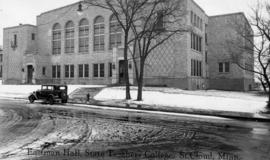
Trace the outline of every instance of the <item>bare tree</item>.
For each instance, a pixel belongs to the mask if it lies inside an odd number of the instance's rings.
[[[89,5],[100,7],[104,9],[106,9],[112,12],[112,13],[116,18],[124,34],[124,43],[123,41],[124,47],[124,52],[123,50],[124,58],[124,73],[126,88],[126,99],[131,99],[130,92],[129,74],[128,71],[128,52],[129,44],[133,41],[130,41],[130,34],[132,25],[137,19],[136,20],[137,15],[141,12],[144,7],[145,4],[149,2],[149,0],[85,0],[83,1]]]
[[[140,101],[142,100],[142,92],[144,80],[145,65],[146,61],[150,54],[155,54],[159,47],[164,47],[163,44],[175,36],[181,36],[182,33],[188,31],[183,21],[187,11],[183,8],[183,0],[172,0],[168,1],[160,0],[151,0],[145,5],[142,13],[137,16],[138,21],[134,21],[132,24],[132,29],[134,37],[133,42],[133,47],[132,56],[135,67],[135,71],[138,89],[137,100]]]
[[[253,14],[250,18],[249,23],[254,30],[254,34],[251,30],[250,32],[249,29],[248,23],[241,23],[242,21],[237,17],[232,20],[232,25],[237,34],[237,38],[228,40],[227,43],[230,54],[231,52],[231,57],[233,61],[237,66],[243,70],[256,74],[258,79],[261,83],[265,91],[268,95],[268,107],[270,107],[270,78],[269,74],[270,60],[270,4],[263,4],[258,1],[258,5],[254,8],[252,8]],[[248,52],[254,54],[254,66],[250,66],[243,63],[243,59],[244,59],[243,55]]]
[[[128,72],[128,50],[131,53],[133,61],[135,65],[135,71],[138,88],[137,100],[142,100],[142,92],[144,73],[144,68],[146,60],[149,54],[155,52],[155,49],[160,46],[175,35],[184,31],[183,24],[182,24],[185,13],[183,6],[182,0],[172,0],[168,1],[162,0],[84,0],[90,5],[100,7],[105,9],[110,10],[117,19],[124,33],[124,53],[125,67],[126,89],[126,99],[130,99],[130,92]],[[133,46],[133,51],[129,50],[129,46],[132,44]]]

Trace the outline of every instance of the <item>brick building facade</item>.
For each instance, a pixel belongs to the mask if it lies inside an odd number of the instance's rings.
[[[0,47],[0,81],[2,79],[3,73],[3,51],[1,45]]]
[[[21,25],[4,29],[4,64],[4,72],[3,79],[5,84],[21,84],[30,83],[37,84],[52,83],[75,84],[117,84],[123,82],[123,34],[118,30],[112,31],[117,24],[115,19],[110,11],[95,7],[84,7],[83,14],[77,14],[78,2],[70,5],[43,13],[37,16],[37,25]],[[191,31],[175,36],[157,49],[147,59],[145,71],[145,85],[152,85],[176,87],[186,89],[205,89],[209,88],[209,73],[212,63],[207,63],[207,59],[210,55],[208,50],[207,39],[207,30],[209,17],[205,13],[193,0],[184,0],[184,5],[187,12],[185,16],[185,25],[193,29]],[[132,84],[136,83],[134,69],[132,59],[129,62],[129,71],[130,81]]]
[[[253,42],[253,36],[248,41],[246,38],[242,37],[240,32],[242,27],[245,27],[244,32],[250,32],[245,35],[253,35],[253,32],[250,25],[249,25],[248,21],[243,13],[234,13],[232,14],[221,15],[209,17],[209,23],[208,27],[209,31],[208,35],[209,39],[209,50],[208,54],[209,64],[209,83],[210,89],[235,90],[240,90],[244,91],[251,90],[254,86],[254,73],[242,69],[236,64],[238,64],[246,68],[254,68],[254,61],[253,44],[249,43],[249,41]],[[238,61],[234,58],[236,58],[235,54],[237,54]],[[247,49],[240,50],[240,48],[245,48]],[[230,42],[234,43],[233,47]],[[239,50],[239,53],[235,52]]]

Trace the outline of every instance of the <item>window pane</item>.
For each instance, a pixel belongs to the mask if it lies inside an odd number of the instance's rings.
[[[109,77],[112,77],[112,63],[109,63],[109,69],[108,67],[109,73],[109,75],[108,73]]]
[[[55,78],[56,78],[56,66],[52,66],[52,77]]]
[[[73,78],[74,78],[74,65],[70,65],[70,77]]]
[[[104,77],[104,63],[103,63],[101,64],[100,65],[100,77]]]
[[[86,73],[84,73],[85,77],[89,77],[89,65],[87,64],[84,65],[85,69],[84,72]]]
[[[93,75],[94,77],[98,77],[98,64],[94,64],[93,67]]]
[[[81,63],[78,68],[79,70],[79,76],[80,78],[83,77],[83,65]]]
[[[69,65],[65,65],[65,77],[68,78],[69,78]]]
[[[230,66],[229,62],[225,62],[225,72],[229,72],[230,70]]]
[[[61,76],[61,66],[59,65],[57,65],[57,78],[60,78]]]
[[[219,63],[219,72],[223,72],[223,63]]]

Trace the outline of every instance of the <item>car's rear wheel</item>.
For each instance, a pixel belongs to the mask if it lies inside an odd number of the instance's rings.
[[[30,97],[29,95],[29,99],[28,97],[30,103],[34,103],[35,99],[35,98],[32,94]]]
[[[51,95],[48,99],[49,104],[52,105],[54,104],[54,100],[52,96]]]

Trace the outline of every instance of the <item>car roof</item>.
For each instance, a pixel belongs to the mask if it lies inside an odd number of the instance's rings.
[[[62,85],[50,84],[45,84],[41,86],[68,86],[66,85]]]

